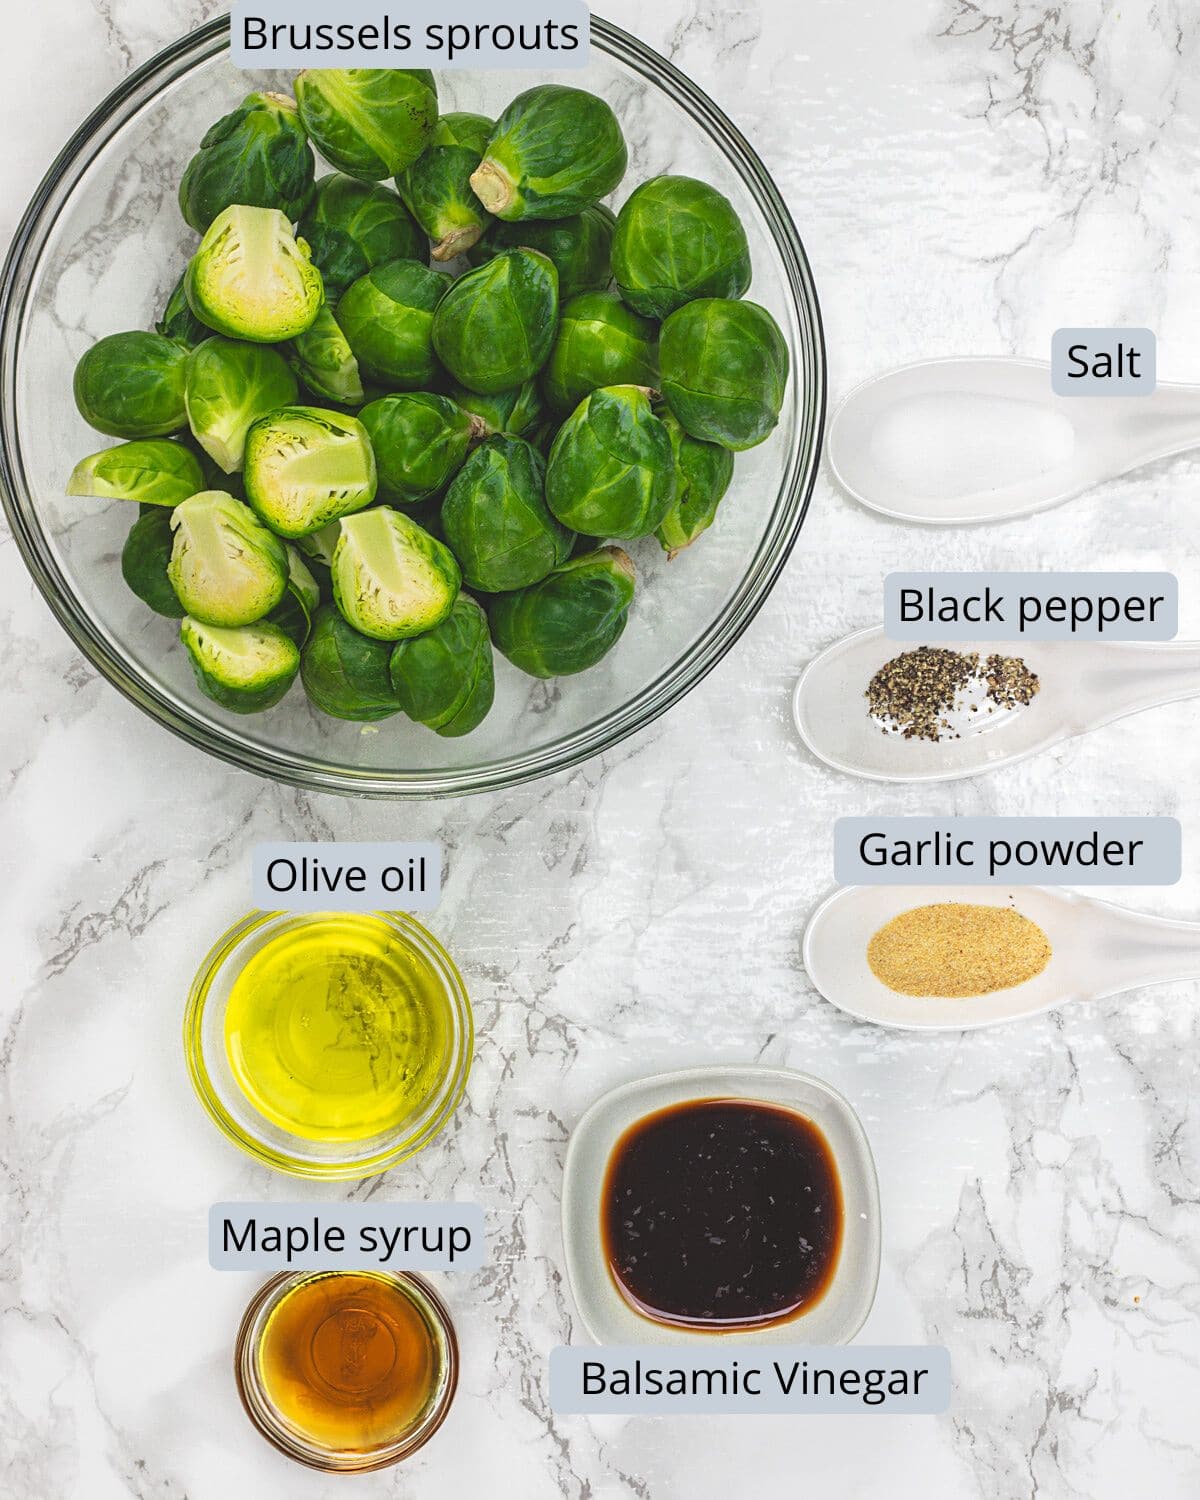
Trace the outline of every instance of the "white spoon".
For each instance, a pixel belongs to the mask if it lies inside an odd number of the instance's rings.
[[[1097,999],[1154,984],[1200,978],[1200,924],[1147,916],[1065,890],[1045,887],[980,888],[955,886],[842,887],[815,909],[803,937],[803,962],[811,982],[829,1002],[858,1019],[906,1030],[968,1030],[1034,1016],[1070,1002]],[[895,993],[874,976],[866,960],[867,945],[876,931],[895,916],[914,907],[944,902],[1013,907],[1041,927],[1052,947],[1052,957],[1041,974],[1019,986],[974,998],[913,997]]]
[[[1006,642],[930,642],[966,653],[1018,655],[1039,678],[1041,688],[1029,705],[1010,712],[998,709],[961,716],[962,737],[934,742],[886,733],[869,713],[866,690],[878,668],[920,644],[889,641],[877,626],[845,637],[815,657],[799,678],[793,697],[793,716],[802,741],[821,761],[842,772],[877,781],[910,782],[962,779],[1008,765],[1122,717],[1177,700],[1200,695],[1200,643]]]
[[[1049,363],[1022,359],[969,357],[933,360],[905,366],[867,380],[844,399],[830,422],[826,450],[835,476],[844,489],[869,508],[898,520],[943,525],[1002,520],[1040,511],[1144,464],[1200,445],[1200,387],[1160,382],[1148,397],[1059,397],[1051,391]]]

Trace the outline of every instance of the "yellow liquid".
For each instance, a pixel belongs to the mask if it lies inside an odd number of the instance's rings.
[[[225,1013],[225,1045],[230,1068],[247,1101],[264,1117],[292,1134],[311,1141],[358,1142],[398,1129],[439,1089],[451,1064],[452,1013],[442,982],[420,954],[379,918],[364,914],[343,914],[285,929],[249,958],[233,984]]]

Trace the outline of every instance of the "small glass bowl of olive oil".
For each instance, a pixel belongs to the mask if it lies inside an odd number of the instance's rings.
[[[421,1150],[445,1125],[462,1097],[473,1051],[473,1024],[467,991],[450,956],[421,924],[403,913],[255,913],[235,925],[209,952],[192,985],[184,1020],[185,1049],[190,1075],[202,1104],[221,1130],[248,1154],[280,1171],[323,1180],[361,1178],[387,1170]]]

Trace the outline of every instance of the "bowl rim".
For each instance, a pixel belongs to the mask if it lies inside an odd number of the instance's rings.
[[[598,16],[591,16],[591,39],[602,53],[662,89],[702,129],[735,169],[763,216],[783,265],[785,290],[798,322],[810,377],[800,408],[800,429],[789,453],[769,525],[733,595],[680,656],[609,713],[542,746],[478,765],[434,770],[394,770],[323,764],[316,755],[243,740],[231,726],[219,730],[140,676],[62,576],[35,511],[10,416],[15,411],[22,320],[32,275],[62,204],[86,169],[135,112],[189,67],[207,61],[229,47],[230,17],[224,14],[165,46],[118,84],[75,130],[37,187],[16,228],[0,277],[0,497],[19,550],[51,613],[99,674],[148,716],[187,743],[239,769],[308,791],[393,799],[450,797],[506,789],[579,766],[645,728],[695,687],[739,640],[776,584],[804,525],[819,470],[827,408],[826,350],[820,308],[808,258],[788,206],[755,150],[719,106],[670,61],[639,39]]]

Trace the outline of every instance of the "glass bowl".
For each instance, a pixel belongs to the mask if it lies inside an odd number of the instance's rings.
[[[205,128],[255,87],[289,89],[291,74],[240,72],[228,61],[229,21],[220,17],[178,41],[125,80],[81,127],[44,179],[18,229],[0,285],[0,485],[17,544],[54,613],[97,670],[156,720],[191,743],[244,769],[310,789],[382,796],[443,796],[505,787],[574,765],[646,725],[698,683],[742,634],[779,575],[801,528],[815,477],[825,408],[824,354],[817,298],[802,244],[781,195],[747,141],[705,94],[653,50],[604,21],[593,20],[592,63],[570,80],[607,97],[624,124],[632,153],[626,187],[668,170],[706,178],[732,199],[746,226],[755,267],[750,296],[774,313],[791,352],[792,374],[779,426],[767,443],[738,457],[733,484],[713,529],[670,564],[652,537],[631,546],[640,581],[627,631],[602,664],[577,677],[548,682],[528,678],[497,656],[497,704],[480,729],[462,739],[443,739],[401,716],[370,726],[335,721],[310,708],[299,686],[267,714],[239,717],[200,695],[173,622],[154,615],[123,585],[118,557],[134,513],[129,504],[64,497],[65,483],[77,459],[105,445],[77,414],[72,399],[73,366],[96,338],[121,329],[152,327],[196,241],[175,204],[176,185]],[[439,74],[443,106],[497,113],[513,94],[555,74],[483,71]]]
[[[445,1044],[432,1089],[403,1121],[374,1135],[350,1141],[310,1139],[276,1124],[250,1102],[231,1069],[226,1046],[226,1013],[234,983],[248,961],[277,938],[345,916],[341,913],[289,913],[251,912],[221,937],[206,956],[191,986],[184,1019],[184,1050],[189,1073],[200,1102],[221,1131],[247,1154],[277,1170],[313,1180],[355,1180],[388,1170],[422,1150],[446,1125],[463,1095],[473,1054],[473,1021],[469,999],[460,975],[449,955],[423,926],[405,913],[381,912],[354,919],[382,923],[389,939],[401,943],[444,1003]]]

